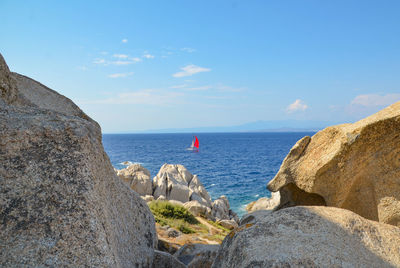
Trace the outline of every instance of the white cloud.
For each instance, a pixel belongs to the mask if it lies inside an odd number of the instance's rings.
[[[180,101],[179,99],[185,95],[180,92],[164,92],[159,90],[149,89],[142,90],[131,92],[126,92],[118,94],[114,97],[106,99],[99,100],[81,101],[80,104],[138,104],[159,106],[170,105],[174,105]]]
[[[189,85],[185,84],[181,84],[183,85],[178,85],[170,86],[170,88],[174,89],[178,89],[185,88]]]
[[[183,48],[180,50],[190,53],[192,53],[196,51],[196,49],[187,47]]]
[[[384,95],[372,94],[359,95],[354,98],[351,103],[351,105],[356,105],[368,107],[381,106],[387,106],[392,104],[398,101],[400,101],[400,94],[396,93],[394,94],[388,94]]]
[[[204,86],[194,87],[188,88],[188,90],[193,91],[203,91],[208,90],[214,87],[211,87],[213,86],[208,85]]]
[[[245,87],[238,88],[230,87],[232,86],[227,86],[222,84],[218,84],[215,88],[220,91],[231,92],[240,92],[246,89]]]
[[[120,60],[119,61],[115,61],[111,62],[110,63],[114,65],[128,65],[134,63],[133,61],[129,61],[123,60],[125,61]]]
[[[309,108],[308,107],[302,100],[298,99],[293,103],[291,104],[286,108],[286,110],[289,114],[290,113],[297,111],[304,111]]]
[[[152,59],[156,57],[155,56],[150,54],[144,54],[143,57],[148,59]]]
[[[135,62],[139,62],[143,60],[137,57],[135,57],[130,59]]]
[[[103,66],[112,65],[127,65],[135,63],[142,61],[142,59],[137,57],[129,58],[129,56],[125,54],[115,54],[112,57],[117,59],[111,61],[103,59],[104,58],[96,58],[93,62],[94,64],[105,65]]]
[[[193,87],[187,88],[187,90],[192,91],[200,91],[211,90],[223,92],[240,92],[246,89],[247,88],[236,88],[218,83],[220,84],[212,85],[208,85]]]
[[[104,59],[98,58],[94,60],[93,63],[96,64],[106,64],[106,61]]]
[[[127,43],[128,41],[128,39],[122,39],[121,43],[122,42],[123,43]]]
[[[125,59],[129,57],[129,56],[125,54],[115,54],[112,56],[116,58]]]
[[[212,70],[208,68],[205,68],[194,65],[188,65],[182,68],[181,67],[182,72],[178,72],[174,74],[173,73],[173,77],[178,77],[176,78],[182,77],[191,76],[197,73],[204,72],[208,72]]]
[[[122,78],[130,76],[134,74],[133,72],[130,72],[126,73],[117,73],[108,75],[109,78]]]

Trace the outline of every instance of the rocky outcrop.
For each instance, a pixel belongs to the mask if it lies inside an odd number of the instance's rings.
[[[227,229],[231,230],[238,227],[238,223],[234,220],[233,219],[231,220],[223,219],[225,220],[218,220],[217,223],[221,225],[223,227]]]
[[[4,101],[5,103],[9,104],[16,101],[18,92],[15,79],[13,78],[5,61],[2,55],[0,53],[0,99]]]
[[[195,200],[199,202],[201,204],[205,206],[210,207],[212,202],[211,198],[209,194],[201,182],[195,174],[189,184],[189,188],[191,192],[190,199],[191,200]]]
[[[166,252],[155,250],[155,255],[153,265],[152,267],[155,268],[184,268],[188,267],[170,254]]]
[[[154,255],[153,249],[157,242],[154,223],[154,219],[144,201],[117,177],[102,146],[100,128],[97,123],[88,117],[71,101],[37,82],[24,76],[9,72],[6,64],[0,56],[0,83],[1,89],[0,108],[0,240],[2,245],[0,252],[0,266],[5,267],[146,267],[151,266]]]
[[[211,219],[211,218],[214,219],[211,214],[211,208],[210,208],[199,203],[198,201],[194,200],[192,201],[186,202],[183,206],[190,212],[195,216],[203,216],[203,217]]]
[[[275,178],[267,185],[270,191],[281,191],[283,206],[302,205],[325,205],[348,209],[368,219],[390,224],[400,226],[400,137],[399,133],[400,127],[400,101],[375,114],[353,124],[346,124],[329,127],[319,132],[312,137],[305,137],[296,143],[284,160],[280,169]]]
[[[273,210],[279,206],[280,202],[280,192],[272,192],[270,198],[266,197],[259,198],[259,199],[255,201],[250,203],[246,206],[246,210],[249,212],[255,211],[258,210]]]
[[[230,224],[231,219],[237,223],[239,219],[235,213],[230,208],[229,202],[226,196],[221,196],[213,202],[209,194],[199,179],[197,175],[193,175],[182,165],[164,164],[151,182],[150,178],[150,172],[139,164],[133,164],[127,160],[125,164],[130,165],[126,168],[121,170],[115,170],[118,176],[125,182],[135,191],[139,193],[146,202],[154,200],[162,201],[167,200],[172,203],[183,206],[189,210],[194,216],[202,216],[212,221],[219,220],[227,220],[225,225],[230,227],[235,226],[235,223]]]
[[[175,257],[183,263],[189,268],[210,268],[217,254],[220,245],[191,244],[186,244],[179,249],[174,255]]]
[[[211,220],[233,220],[238,222],[239,220],[236,214],[230,208],[228,199],[224,196],[222,196],[213,202],[209,194],[196,175],[192,175],[184,166],[180,165],[164,164],[158,173],[153,179],[153,195],[156,200],[168,200],[171,202],[180,202],[192,213],[197,216],[201,215]]]
[[[239,223],[239,219],[236,213],[231,210],[230,207],[229,202],[226,196],[222,195],[212,203],[212,215],[215,219],[220,221],[223,220],[234,220]]]
[[[117,171],[117,175],[125,182],[130,186],[130,188],[142,196],[152,195],[152,182],[150,178],[150,172],[145,168],[139,164],[134,163],[123,169]]]
[[[196,175],[192,175],[184,166],[178,165],[164,164],[161,168],[156,177],[153,178],[153,185],[154,189],[153,194],[155,199],[162,195],[166,197],[167,200],[176,200],[185,203],[190,201],[195,200],[202,204],[209,207],[211,203],[211,199],[208,193]]]
[[[212,267],[319,267],[400,267],[400,228],[393,226],[368,220],[350,211],[332,207],[310,206],[308,207],[295,207],[279,210],[275,212],[267,211],[256,211],[257,215],[230,233],[223,242]]]

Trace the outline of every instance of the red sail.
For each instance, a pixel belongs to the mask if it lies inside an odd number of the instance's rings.
[[[199,142],[197,138],[197,136],[195,136],[195,138],[194,147],[199,148]]]

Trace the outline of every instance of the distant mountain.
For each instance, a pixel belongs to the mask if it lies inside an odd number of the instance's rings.
[[[235,126],[217,127],[209,127],[187,128],[174,128],[158,129],[139,131],[139,133],[184,133],[219,132],[300,132],[317,131],[331,125],[337,124],[337,122],[318,121],[286,120],[272,120],[270,121],[257,121]]]

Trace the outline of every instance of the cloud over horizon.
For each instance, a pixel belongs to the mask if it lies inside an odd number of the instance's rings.
[[[309,108],[308,107],[301,99],[296,99],[295,102],[294,102],[287,107],[286,110],[288,113],[292,113],[296,111],[304,111]]]
[[[155,58],[155,56],[150,54],[145,54],[144,53],[143,58],[150,59],[151,59]]]
[[[388,106],[398,101],[400,101],[400,94],[396,93],[392,94],[381,95],[375,94],[369,94],[359,95],[354,98],[351,103],[351,105],[358,105],[366,107],[383,106]]]
[[[122,78],[126,77],[131,76],[135,73],[131,72],[127,72],[129,73],[117,73],[108,75],[109,78]]]
[[[185,48],[181,48],[181,50],[189,53],[192,53],[196,51],[196,49],[188,47],[183,47]]]
[[[115,54],[112,56],[116,58],[125,59],[129,57],[129,56],[125,54]]]
[[[165,92],[160,90],[154,89],[142,89],[142,90],[126,92],[119,93],[113,97],[105,99],[92,100],[86,101],[79,101],[80,104],[122,104],[136,104],[157,106],[161,106],[176,105],[184,95],[183,93],[179,92]]]
[[[188,65],[180,69],[183,71],[173,74],[173,77],[179,78],[182,77],[191,76],[195,74],[203,72],[208,72],[212,70],[209,68],[200,67],[192,64],[190,65]]]

